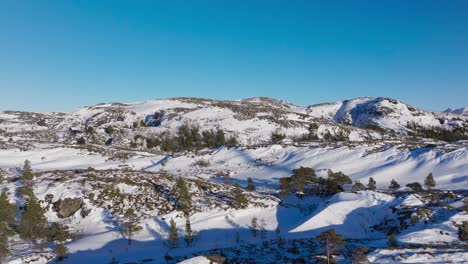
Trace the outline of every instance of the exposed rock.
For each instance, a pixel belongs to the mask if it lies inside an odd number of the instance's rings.
[[[58,217],[62,218],[66,218],[71,216],[80,209],[82,208],[83,204],[81,198],[64,198],[66,199],[56,201],[53,205],[53,209],[57,212]]]

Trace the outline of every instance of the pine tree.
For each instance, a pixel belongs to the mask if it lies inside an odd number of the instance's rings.
[[[231,184],[231,179],[229,173],[225,173],[223,176],[223,180],[224,184],[229,185]]]
[[[406,185],[406,186],[410,188],[414,191],[416,192],[420,192],[424,190],[423,189],[420,183],[418,182],[412,182],[414,183],[410,183]]]
[[[192,197],[187,184],[185,180],[184,179],[179,177],[176,181],[173,191],[177,199],[178,207],[184,214],[185,216],[189,216],[192,208]]]
[[[1,233],[0,234],[0,262],[1,260],[1,259],[9,255],[10,253],[9,249],[8,240],[7,236]],[[0,232],[2,232],[1,229]]]
[[[255,191],[256,188],[255,187],[253,179],[249,177],[247,180],[247,185],[246,190],[249,191]]]
[[[429,173],[429,174],[426,178],[424,182],[424,184],[429,191],[435,187],[436,185],[436,183],[432,174],[433,173]]]
[[[458,236],[461,241],[468,241],[468,221],[464,221],[459,225],[458,226]]]
[[[369,190],[374,191],[376,190],[376,182],[373,177],[370,177],[368,182],[367,186]]]
[[[126,237],[128,241],[128,245],[131,245],[131,241],[135,233],[141,230],[142,228],[139,224],[139,219],[134,210],[134,209],[130,208],[125,211],[125,212],[122,220],[120,230],[124,237]]]
[[[266,240],[267,237],[266,224],[265,220],[262,217],[260,224],[260,232],[261,238],[262,240]]]
[[[314,181],[316,177],[316,174],[314,169],[307,167],[301,167],[293,170],[293,174],[291,177],[293,187],[294,186],[296,193],[303,193],[305,185]]]
[[[234,206],[236,209],[245,208],[247,207],[248,203],[248,201],[246,197],[243,193],[241,188],[239,184],[236,183],[234,186],[233,194],[234,198]]]
[[[249,228],[254,238],[255,237],[257,236],[257,230],[258,226],[257,219],[255,216],[251,218],[251,222]]]
[[[280,179],[280,196],[284,197],[290,194],[291,193],[292,185],[292,181],[290,177],[283,177],[281,178]]]
[[[57,245],[56,246],[54,250],[55,253],[58,261],[62,261],[66,256],[67,255],[69,250],[64,244],[61,243]]]
[[[398,241],[396,236],[394,235],[396,234],[392,234],[388,237],[387,242],[389,247],[397,247],[398,245]]]
[[[71,236],[68,230],[68,227],[58,222],[54,222],[48,227],[47,232],[47,239],[52,242],[65,243]]]
[[[366,247],[362,246],[357,248],[352,249],[351,263],[354,264],[365,264],[370,263],[366,256],[366,254],[368,251],[368,249]]]
[[[32,192],[33,183],[34,175],[32,171],[31,164],[29,160],[25,160],[23,167],[23,173],[22,171],[21,179],[23,183],[22,189],[21,191],[23,194],[30,195]]]
[[[335,230],[334,229],[330,229],[330,230],[325,231],[320,234],[317,236],[317,240],[322,243],[324,249],[327,256],[327,263],[330,264],[332,260],[332,254],[336,251],[344,246],[343,238],[341,234],[337,234]]]
[[[0,195],[0,259],[9,255],[10,251],[9,250],[9,245],[8,236],[15,234],[12,227],[15,223],[14,216],[17,211],[16,206],[12,204],[8,201],[7,193],[3,191]]]
[[[399,183],[393,179],[392,178],[390,185],[389,184],[389,189],[393,192],[395,192],[401,187]]]
[[[195,236],[195,235],[191,228],[191,224],[189,218],[187,218],[186,221],[185,230],[184,239],[186,243],[187,247],[191,247],[193,243]]]
[[[40,239],[45,237],[47,233],[46,224],[46,219],[44,215],[44,212],[39,202],[32,192],[26,204],[25,211],[18,226],[18,230],[20,234],[24,239],[29,240],[33,240]]]
[[[171,248],[175,248],[177,246],[178,236],[176,224],[174,220],[172,219],[171,218],[170,223],[169,238],[170,246]]]
[[[280,238],[281,234],[281,230],[279,226],[280,225],[278,225],[275,230],[276,237],[279,238]]]
[[[0,195],[0,229],[1,235],[10,235],[14,233],[13,229],[12,228],[15,222],[14,216],[17,212],[17,209],[15,205],[11,204],[8,200],[7,193],[3,191]]]

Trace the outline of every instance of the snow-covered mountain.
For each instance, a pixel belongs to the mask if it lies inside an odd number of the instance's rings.
[[[466,107],[462,108],[459,108],[455,109],[449,108],[443,111],[443,112],[448,113],[456,114],[459,115],[468,116],[468,108]]]
[[[455,127],[466,126],[466,119],[459,120],[442,113],[438,113],[421,110],[404,103],[400,101],[388,98],[380,98],[363,97],[354,99],[341,101],[334,103],[328,103],[309,106],[306,111],[311,117],[322,118],[332,120],[337,123],[351,125],[359,127],[363,127],[374,126],[397,131],[407,131],[414,123],[418,126],[429,128],[434,127],[440,127],[446,129],[451,129]]]
[[[468,257],[467,244],[459,238],[459,225],[468,220],[464,202],[468,185],[468,116],[454,113],[424,111],[393,99],[367,97],[303,107],[279,100],[261,97],[234,101],[193,98],[172,98],[133,103],[109,103],[83,107],[67,113],[40,113],[13,111],[0,111],[0,190],[8,190],[8,200],[21,210],[15,217],[19,220],[26,207],[27,197],[23,192],[22,165],[29,159],[35,176],[32,181],[34,195],[39,199],[49,226],[57,223],[67,226],[72,235],[64,243],[69,250],[65,263],[177,263],[186,259],[185,263],[235,262],[242,263],[317,263],[325,257],[316,238],[322,231],[333,229],[342,235],[348,245],[333,256],[340,263],[347,263],[357,247],[364,246],[369,249],[368,259],[376,263],[464,263]],[[300,167],[313,168],[317,176],[327,180],[330,171],[345,173],[354,184],[332,195],[307,191],[280,195],[281,178],[289,177]],[[50,238],[44,249],[16,234],[9,238],[10,255],[0,260],[9,264],[30,263],[34,264],[55,263],[57,241]],[[135,211],[134,221],[140,226],[129,244],[122,230],[128,209]],[[184,211],[175,189],[182,178],[191,197],[191,210]],[[417,182],[422,184],[429,173],[433,175],[438,191],[414,191],[405,185]],[[169,245],[171,224],[175,224],[178,236],[176,249]],[[196,238],[191,246],[186,244],[187,219]],[[363,190],[358,183],[366,184],[372,176],[378,190]],[[398,248],[387,247],[387,237],[395,233]],[[396,194],[387,190],[392,179],[401,184]]]
[[[314,139],[357,141],[363,141],[387,138],[399,139],[421,129],[437,129],[448,131],[456,129],[458,133],[468,135],[468,117],[420,110],[399,101],[387,98],[359,98],[332,103],[327,103],[302,107],[279,100],[261,97],[234,101],[191,98],[176,98],[146,101],[139,103],[120,103],[100,104],[83,108],[67,113],[34,113],[5,111],[0,113],[0,134],[14,139],[28,137],[43,141],[74,143],[81,138],[90,143],[102,144],[112,137],[115,145],[128,147],[136,136],[157,137],[165,132],[174,133],[184,124],[196,126],[201,130],[221,129],[228,135],[235,136],[242,145],[251,145],[268,144],[273,133],[285,134],[288,140],[299,141],[305,138]]]

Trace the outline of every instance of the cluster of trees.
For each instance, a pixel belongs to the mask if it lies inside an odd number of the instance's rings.
[[[300,198],[304,195],[306,185],[308,187],[306,191],[308,193],[323,196],[333,195],[333,194],[344,191],[346,184],[353,184],[350,189],[356,191],[368,189],[369,190],[375,191],[377,183],[374,178],[370,177],[366,186],[358,181],[353,182],[348,176],[341,172],[333,172],[332,170],[328,170],[328,178],[318,177],[317,176],[314,169],[307,167],[302,167],[293,170],[293,175],[286,177],[280,178],[280,195],[285,196],[294,193]],[[428,191],[430,191],[435,188],[436,184],[432,172],[424,179],[424,185]],[[424,190],[422,185],[417,182],[406,184],[406,186],[417,192]],[[401,186],[396,180],[392,179],[388,188],[388,189],[395,193]]]
[[[411,136],[429,138],[450,142],[455,142],[461,140],[468,140],[468,134],[466,130],[462,127],[453,128],[452,130],[444,129],[440,127],[430,127],[428,128],[419,126],[414,123],[407,126],[414,131],[408,133]]]
[[[187,247],[192,247],[197,237],[197,233],[192,230],[191,225],[190,218],[186,216],[186,220],[184,234],[183,238],[185,243]],[[170,248],[174,248],[178,247],[179,236],[176,223],[175,223],[174,219],[170,219],[169,232],[169,242],[168,244]]]
[[[427,177],[426,177],[424,181],[424,185],[428,191],[430,191],[436,187],[436,183],[432,173],[429,173]],[[411,188],[412,190],[416,192],[420,192],[424,190],[422,185],[418,182],[411,182],[413,183],[409,183],[405,186]],[[392,179],[388,188],[393,192],[396,192],[401,186],[398,182],[393,179]]]
[[[172,190],[173,193],[176,199],[176,205],[178,210],[182,211],[186,219],[184,239],[187,247],[191,247],[196,239],[196,232],[193,231],[191,227],[190,218],[191,211],[193,210],[192,195],[190,191],[189,186],[186,181],[182,178],[178,178]],[[179,238],[177,228],[175,221],[171,218],[169,229],[169,248],[175,248],[178,246],[178,242]]]
[[[172,135],[166,132],[155,138],[146,138],[146,144],[148,148],[153,148],[159,146],[163,151],[170,152],[187,151],[198,150],[204,148],[215,148],[223,146],[233,147],[239,145],[235,136],[226,136],[226,133],[221,129],[200,131],[199,127],[187,124],[184,124],[178,128],[176,135]]]
[[[40,202],[34,194],[33,189],[33,183],[34,175],[32,171],[30,162],[26,160],[23,167],[23,172],[21,176],[22,186],[20,189],[21,194],[26,202],[19,221],[15,221],[15,216],[19,213],[15,205],[9,202],[8,196],[7,192],[0,192],[0,258],[9,255],[8,237],[17,233],[26,241],[37,242],[41,247],[45,247],[45,241],[55,242],[55,250],[58,260],[62,260],[66,255],[68,250],[63,244],[70,236],[67,228],[59,223],[47,223],[44,210],[41,206]]]
[[[296,193],[299,197],[304,194],[304,189],[307,184],[311,186],[310,193],[317,194],[323,196],[331,195],[340,192],[344,190],[344,184],[351,184],[352,180],[348,176],[341,172],[334,172],[329,169],[327,178],[317,177],[314,169],[307,167],[300,167],[300,168],[293,170],[293,176],[280,178],[280,194],[283,196],[293,193]]]

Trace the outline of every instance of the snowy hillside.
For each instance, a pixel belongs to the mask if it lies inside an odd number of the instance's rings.
[[[390,129],[397,131],[404,131],[408,129],[412,123],[424,127],[442,127],[448,129],[466,125],[466,119],[459,120],[442,113],[435,113],[421,110],[394,99],[386,98],[379,98],[363,97],[350,100],[346,100],[334,103],[313,105],[307,108],[307,113],[311,116],[318,118],[330,119],[338,123],[351,125],[360,127],[375,126],[383,128]]]
[[[330,255],[338,263],[348,263],[358,255],[374,263],[466,263],[468,253],[464,223],[468,233],[468,117],[455,111],[440,113],[424,111],[393,99],[368,97],[302,107],[280,100],[261,97],[232,101],[191,98],[172,98],[133,103],[110,103],[84,107],[68,113],[40,113],[9,111],[0,112],[0,191],[5,193],[0,199],[0,263],[71,263],[321,263],[326,257],[320,237],[332,229],[345,244]]]

